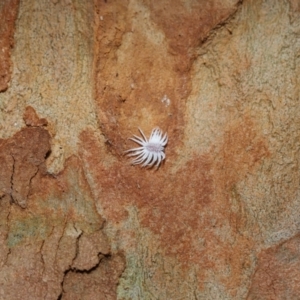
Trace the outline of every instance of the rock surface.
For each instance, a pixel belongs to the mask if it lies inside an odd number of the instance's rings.
[[[17,13],[19,2],[19,0],[2,0],[0,3],[0,92],[6,90],[11,79],[11,50],[14,44],[13,34],[14,32],[15,21],[17,17]]]
[[[300,7],[298,1],[176,0],[69,1],[63,0],[11,1],[0,3],[0,28],[7,28],[0,38],[1,53],[0,102],[0,299],[295,299],[299,296],[300,160],[299,54],[300,44]],[[127,139],[138,132],[138,126],[148,135],[156,125],[169,135],[165,160],[158,170],[132,166],[124,151],[136,145]]]

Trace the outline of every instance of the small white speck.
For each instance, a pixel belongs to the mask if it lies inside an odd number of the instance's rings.
[[[165,104],[166,107],[170,105],[171,100],[166,96],[168,95],[164,95],[162,99],[161,100],[162,103]]]
[[[103,16],[100,16],[100,20],[102,21],[103,20]]]
[[[133,89],[135,88],[135,84],[133,83],[132,82],[130,86],[132,90]]]
[[[17,121],[16,123],[15,121],[14,126],[16,126],[17,128],[18,124]]]

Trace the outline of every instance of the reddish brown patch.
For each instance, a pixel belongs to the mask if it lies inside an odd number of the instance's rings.
[[[228,6],[219,0],[202,1],[189,5],[185,1],[177,0],[173,1],[165,0],[157,2],[145,1],[130,4],[126,1],[119,0],[117,1],[96,1],[96,36],[94,69],[95,91],[95,96],[98,107],[98,117],[102,131],[106,138],[112,153],[121,155],[124,150],[125,140],[133,134],[139,126],[148,134],[156,125],[168,131],[171,139],[176,137],[180,142],[183,131],[184,122],[185,102],[191,90],[191,86],[189,69],[195,57],[195,49],[208,35],[213,28],[234,13],[237,7],[235,2]],[[135,21],[139,22],[138,26]]]
[[[0,160],[1,190],[6,194],[10,195],[13,201],[24,208],[26,208],[28,195],[32,178],[36,175],[39,169],[43,167],[47,154],[50,150],[50,135],[45,129],[37,127],[35,128],[24,128],[19,132],[18,132],[11,138],[5,141],[0,144]]]
[[[23,118],[24,121],[27,126],[31,126],[33,127],[37,126],[38,127],[42,126],[46,126],[48,123],[46,119],[44,118],[39,118],[33,107],[29,106],[27,106],[24,113]]]
[[[258,299],[272,300],[283,299],[299,299],[300,291],[300,286],[299,282],[300,274],[300,235],[298,234],[289,240],[261,252],[258,257],[257,267],[253,277],[252,284],[247,299],[251,300]]]
[[[44,167],[45,157],[50,148],[50,134],[42,127],[26,127],[9,139],[0,141],[0,186],[1,190],[0,233],[0,270],[3,278],[8,279],[1,282],[1,292],[9,298],[43,299],[48,297],[52,299],[62,298],[62,285],[64,289],[63,297],[69,299],[77,299],[78,294],[75,286],[80,287],[79,298],[83,299],[86,295],[91,295],[90,299],[99,299],[99,294],[103,295],[103,299],[115,299],[118,280],[125,267],[125,260],[120,254],[111,254],[109,242],[102,230],[105,220],[99,215],[88,183],[85,178],[81,162],[77,157],[73,156],[66,160],[64,170],[55,177],[46,173]],[[9,198],[15,201],[18,205],[12,205]]]
[[[62,272],[65,274],[62,282],[63,288],[63,299],[83,299],[86,297],[89,299],[100,298],[94,295],[103,295],[104,299],[116,299],[111,297],[116,294],[116,287],[119,279],[125,267],[125,261],[123,257],[118,254],[112,254],[110,251],[110,245],[108,240],[102,230],[104,223],[104,219],[98,214],[95,202],[88,183],[85,177],[80,161],[76,156],[72,156],[65,163],[65,167],[63,171],[55,177],[43,174],[39,172],[32,182],[30,201],[28,208],[33,214],[38,214],[47,218],[48,226],[52,227],[56,230],[67,224],[73,224],[75,231],[79,234],[78,238],[66,233],[62,239],[66,239],[66,245],[59,241],[59,248],[54,250],[57,257],[52,266],[47,266],[47,277],[56,282]],[[72,260],[68,263],[64,256],[65,251],[68,258],[73,254]],[[75,238],[75,252],[73,253],[74,240]],[[50,255],[51,252],[45,254]]]
[[[151,12],[151,17],[154,21],[162,30],[165,34],[172,54],[178,55],[176,66],[179,70],[183,71],[189,69],[193,60],[193,49],[201,44],[208,36],[211,30],[231,16],[236,11],[239,0],[229,5],[223,1],[218,0],[182,1],[174,1],[166,0],[155,2],[147,0],[146,4],[149,8]]]
[[[299,13],[300,11],[300,4],[298,0],[289,0],[289,1],[291,8],[292,12],[294,12]]]
[[[230,289],[234,290],[243,279],[241,271],[245,265],[249,265],[248,256],[254,243],[243,233],[246,229],[246,216],[243,205],[235,187],[238,182],[244,179],[248,172],[254,169],[261,159],[268,155],[266,143],[257,132],[254,123],[247,115],[243,119],[231,122],[225,130],[224,142],[214,147],[210,153],[192,157],[188,163],[175,173],[170,173],[167,164],[162,166],[158,171],[142,169],[138,167],[132,167],[120,162],[112,165],[109,169],[102,164],[106,154],[91,133],[86,132],[81,135],[82,143],[81,155],[94,179],[95,189],[99,191],[99,198],[105,214],[109,221],[117,223],[126,217],[126,207],[132,203],[139,208],[139,218],[142,225],[148,228],[159,237],[163,249],[165,253],[178,259],[182,265],[188,268],[192,265],[198,266],[201,271],[198,276],[200,282],[204,280],[206,272],[213,268],[220,278]],[[231,276],[223,274],[224,266],[229,266]]]
[[[10,57],[11,53],[11,49],[14,43],[13,37],[15,25],[15,21],[17,17],[19,2],[19,0],[2,0],[0,3],[0,92],[6,90],[9,82],[11,78],[11,62]]]

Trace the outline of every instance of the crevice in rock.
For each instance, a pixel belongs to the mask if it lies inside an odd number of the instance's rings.
[[[10,217],[11,211],[11,207],[9,204],[9,209],[6,219],[7,229],[7,233],[6,238],[7,240],[8,236],[10,228]]]
[[[90,269],[84,270],[79,269],[72,267],[72,266],[79,254],[79,243],[80,239],[84,232],[82,231],[76,239],[76,252],[72,261],[72,263],[70,267],[66,270],[64,272],[63,278],[61,284],[61,293],[58,297],[57,300],[61,300],[63,296],[64,290],[64,284],[66,276],[71,272],[73,273],[90,274],[98,268],[103,259],[109,259],[112,257],[110,253],[108,254],[104,254],[100,252],[98,254],[99,261],[92,267]],[[77,232],[78,230],[74,224],[74,227]]]
[[[13,155],[11,153],[11,156],[13,160],[12,171],[10,179],[10,195],[11,203],[16,203],[16,202],[13,196],[14,186],[14,182],[13,184],[14,179],[15,167],[15,159]]]
[[[51,154],[52,153],[51,149],[48,151],[47,152],[45,155],[45,160],[47,160],[47,159]]]
[[[4,263],[4,265],[6,265],[9,257],[11,253],[11,249],[9,248],[7,252],[6,257]]]
[[[99,251],[98,256],[99,260],[97,264],[91,268],[87,270],[82,270],[75,268],[71,268],[65,271],[65,275],[67,275],[68,272],[71,272],[85,274],[89,274],[93,272],[93,271],[97,269],[103,259],[109,259],[111,258],[111,254],[103,254],[100,252]]]
[[[39,251],[41,256],[41,260],[43,267],[42,272],[42,276],[44,275],[45,269],[45,261],[43,255],[43,248],[45,241],[44,239],[41,244],[40,250]]]
[[[28,184],[29,186],[28,191],[26,196],[26,200],[25,200],[26,202],[26,206],[27,204],[28,197],[30,194],[32,183],[32,181],[36,176],[38,174],[40,165],[38,165],[38,166],[35,173],[31,177],[29,180],[29,184]],[[24,206],[23,208],[25,208]]]
[[[56,246],[55,255],[54,262],[56,265],[57,261],[57,255],[61,241],[64,235],[67,224],[67,220],[65,220],[64,227],[61,235],[57,243],[57,248]],[[54,226],[52,230],[53,232],[54,228]]]
[[[83,230],[76,239],[76,251],[69,268],[68,269],[64,271],[63,278],[60,284],[61,286],[61,292],[57,299],[57,300],[61,300],[64,292],[63,286],[65,278],[67,274],[71,269],[72,271],[72,266],[74,262],[78,255],[79,251],[79,240],[82,234],[83,234]],[[63,237],[68,223],[66,219],[63,230],[63,232],[57,244],[56,254],[58,252],[59,244],[60,246],[60,241],[61,241]],[[73,225],[76,231],[78,231],[78,230],[75,225]],[[56,262],[56,258],[55,256],[55,260]]]
[[[79,235],[76,239],[76,249],[75,256],[73,258],[71,265],[71,267],[78,256],[79,252],[79,242],[81,235],[82,237],[83,231],[81,231]],[[74,229],[78,232],[79,231],[73,223],[73,225]]]
[[[99,261],[96,265],[91,268],[87,270],[81,270],[74,268],[70,267],[69,269],[65,270],[62,282],[61,283],[62,291],[57,300],[61,300],[64,292],[64,282],[66,277],[68,273],[72,272],[75,273],[86,274],[90,274],[98,268],[103,259],[109,259],[112,257],[111,254],[106,254],[98,253]],[[79,236],[78,239],[76,240],[79,240]],[[76,255],[77,257],[77,252]]]

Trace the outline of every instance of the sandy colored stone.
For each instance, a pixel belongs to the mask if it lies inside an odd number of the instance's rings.
[[[212,299],[297,299],[299,277],[298,240],[300,228],[299,151],[300,122],[299,97],[299,50],[300,22],[298,1],[265,0],[223,1],[216,0],[160,1],[137,0],[97,1],[29,1],[20,1],[14,36],[12,79],[8,90],[0,94],[0,249],[0,292],[9,298],[36,299]],[[123,151],[137,146],[129,138],[141,128],[148,137],[155,126],[160,126],[169,136],[165,160],[158,170],[133,167]],[[15,171],[25,176],[14,178]],[[40,121],[47,118],[48,125]],[[13,202],[12,194],[19,202]]]
[[[23,115],[27,106],[31,106],[41,118],[46,118],[49,124],[48,129],[53,138],[52,143],[63,148],[65,155],[62,159],[55,154],[53,158],[53,173],[57,174],[62,170],[66,159],[77,151],[77,138],[82,130],[89,126],[96,127],[97,123],[92,95],[93,33],[93,3],[78,1],[73,3],[69,1],[53,1],[43,0],[39,1],[31,0],[29,1],[20,1],[14,36],[14,62],[12,70],[12,79],[9,90],[1,94],[0,109],[0,138],[9,138],[24,126]],[[59,166],[54,164],[59,160]]]

